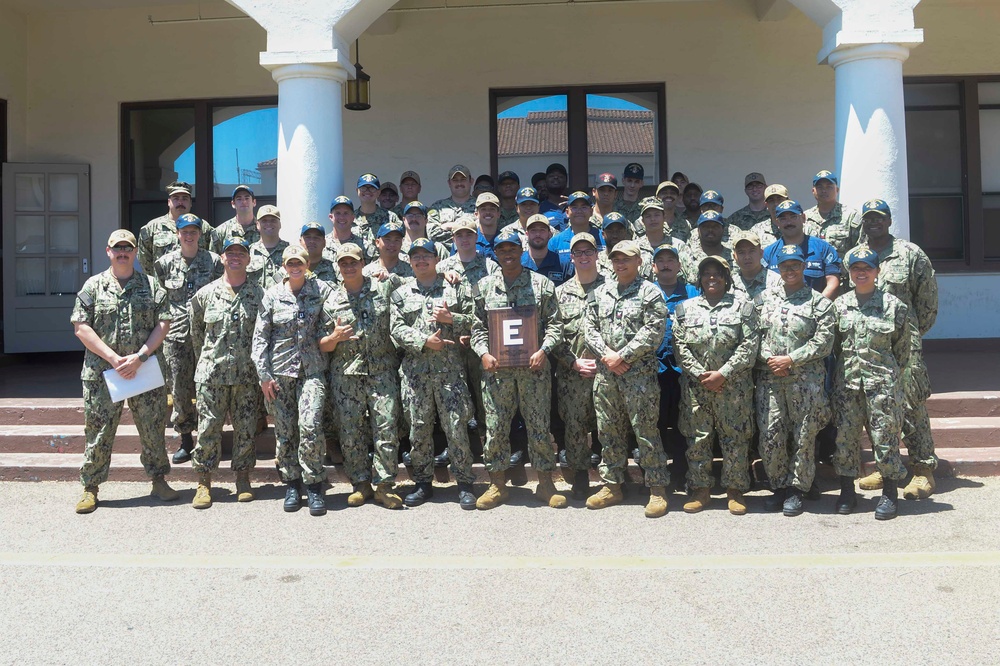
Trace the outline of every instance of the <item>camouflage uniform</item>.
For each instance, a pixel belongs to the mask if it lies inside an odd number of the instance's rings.
[[[176,432],[182,434],[192,433],[197,425],[198,412],[192,402],[196,399],[195,384],[195,352],[188,325],[188,302],[199,289],[221,276],[223,269],[219,256],[207,250],[200,250],[189,263],[177,249],[155,261],[154,269],[157,280],[165,289],[171,310],[172,323],[163,345],[163,354],[170,368],[170,390],[173,400],[173,410],[171,421]]]
[[[666,486],[669,481],[667,461],[658,430],[659,397],[657,350],[663,340],[667,310],[659,288],[640,277],[620,292],[616,281],[608,281],[589,296],[585,324],[586,344],[596,359],[603,357],[607,348],[617,351],[631,367],[623,376],[615,375],[602,363],[598,361],[593,393],[599,433],[602,445],[601,477],[606,483],[620,484],[625,481],[629,429],[634,433],[640,453],[640,464],[645,473],[646,486]]]
[[[365,239],[368,245],[374,246],[374,237],[380,227],[385,223],[392,222],[403,226],[400,217],[395,212],[387,210],[376,204],[376,210],[370,214],[363,213],[359,206],[355,211],[354,234]],[[357,243],[360,247],[365,248],[361,243]],[[377,256],[377,248],[375,253]]]
[[[223,424],[228,413],[233,427],[232,469],[237,472],[249,470],[255,466],[255,438],[257,422],[263,398],[251,352],[255,324],[265,292],[260,284],[247,280],[236,292],[221,278],[199,290],[188,304],[191,338],[198,359],[195,375],[199,419],[197,445],[192,453],[193,467],[197,472],[213,472],[219,467]]]
[[[249,226],[245,227],[234,216],[211,230],[210,235],[209,247],[208,249],[217,254],[221,255],[223,250],[223,245],[226,239],[235,232],[252,244],[260,240],[260,234],[256,224],[256,220],[253,220]]]
[[[772,488],[779,489],[793,486],[804,492],[810,490],[815,472],[815,441],[817,433],[830,422],[830,405],[824,386],[826,372],[824,362],[833,349],[835,318],[833,303],[806,285],[788,296],[783,285],[764,291],[760,296],[760,325],[762,334],[758,365],[759,379],[756,410],[760,437],[760,451]],[[787,377],[778,377],[765,365],[768,357],[789,355],[793,362]]]
[[[334,320],[339,318],[342,324],[351,325],[359,339],[340,341],[330,357],[329,374],[332,401],[339,423],[345,471],[354,484],[371,479],[375,484],[395,482],[398,466],[398,438],[397,423],[400,417],[400,391],[397,354],[390,335],[389,284],[366,278],[359,294],[351,294],[341,285],[335,289],[330,301]],[[368,445],[374,436],[375,445],[373,468],[368,464]],[[366,423],[366,413],[371,420]]]
[[[753,226],[751,232],[756,233],[761,242],[761,247],[765,248],[782,238],[780,231],[772,220],[769,218]],[[806,236],[822,237],[819,226],[809,220],[805,220],[803,227],[803,231]],[[845,256],[840,254],[838,249],[838,256]]]
[[[520,218],[516,207],[508,210],[501,207],[500,210],[498,225],[498,229],[502,230],[505,227],[512,224],[519,224]]]
[[[591,446],[588,435],[598,427],[593,397],[594,378],[583,378],[572,366],[578,358],[590,359],[595,358],[586,345],[584,326],[588,295],[605,282],[605,277],[599,274],[593,282],[583,286],[575,276],[555,289],[563,324],[563,341],[553,349],[553,356],[556,362],[556,389],[559,414],[565,424],[566,461],[570,469],[577,471],[589,470]]]
[[[746,298],[751,301],[768,288],[781,285],[780,274],[762,267],[755,277],[747,281],[737,268],[733,269],[734,292],[740,292]]]
[[[691,242],[685,244],[678,249],[679,259],[681,270],[680,274],[686,281],[697,285],[698,267],[701,261],[708,256],[695,233],[692,237]],[[735,265],[732,249],[727,244],[723,244],[714,256],[719,256],[725,259],[730,266]]]
[[[283,482],[290,483],[300,479],[308,485],[325,480],[323,461],[325,442],[321,421],[326,392],[324,381],[326,360],[319,349],[319,338],[333,330],[335,319],[330,308],[331,287],[326,283],[314,278],[307,278],[298,295],[293,294],[284,280],[265,292],[254,330],[252,355],[260,382],[275,380],[277,384],[277,395],[272,407],[276,440],[276,463]]]
[[[88,324],[110,348],[121,356],[137,353],[159,322],[171,320],[171,311],[164,290],[152,278],[135,271],[123,289],[110,269],[88,279],[77,295],[70,322]],[[79,479],[84,487],[97,486],[107,480],[113,445],[124,403],[112,403],[103,373],[112,367],[109,363],[87,348],[81,375],[83,390],[86,446]],[[142,448],[140,459],[146,473],[151,478],[168,474],[170,467],[165,448],[164,427],[166,416],[166,394],[163,386],[128,399]]]
[[[139,232],[137,253],[140,266],[147,275],[154,276],[154,263],[163,256],[180,247],[175,222],[168,213],[145,224]],[[199,243],[199,249],[208,250],[210,246],[212,227],[203,219],[201,229],[202,233]]]
[[[622,214],[626,219],[633,230],[635,235],[645,235],[645,228],[642,222],[642,213],[640,204],[642,200],[641,196],[634,202],[627,202],[623,197],[623,193],[620,192],[614,203],[613,211]]]
[[[343,244],[352,243],[357,245],[361,248],[364,259],[363,263],[367,265],[377,259],[379,255],[378,249],[373,240],[366,238],[356,230],[352,230],[352,234],[347,240],[341,241],[332,233],[326,234],[326,248],[324,251],[324,258],[331,260],[333,263],[339,280],[339,268],[336,268],[335,258],[337,249]]]
[[[473,410],[464,370],[463,347],[457,343],[436,351],[424,347],[425,340],[436,330],[441,330],[441,337],[458,342],[458,336],[468,334],[471,328],[471,302],[461,287],[455,288],[438,275],[433,285],[424,288],[415,278],[409,278],[391,294],[390,326],[393,341],[404,353],[402,364],[402,394],[406,396],[405,408],[409,411],[411,452],[415,482],[429,482],[433,481],[433,427],[437,416],[446,435],[452,473],[460,484],[475,482],[467,425]],[[446,303],[454,318],[454,324],[443,324],[430,321],[435,304]]]
[[[665,224],[666,228],[666,235],[683,243],[688,243],[692,233],[692,228],[689,222],[679,214],[675,214],[674,220],[672,224]]]
[[[482,390],[486,415],[487,437],[484,449],[484,463],[489,472],[501,472],[509,468],[511,451],[509,427],[517,408],[524,419],[528,436],[528,453],[533,467],[541,472],[552,471],[555,466],[555,455],[550,441],[551,391],[551,370],[547,357],[542,367],[536,371],[526,367],[499,369],[493,372],[482,372]],[[508,286],[500,272],[485,277],[472,292],[475,298],[474,319],[471,334],[471,348],[480,359],[489,352],[487,311],[501,308],[532,306],[536,308],[540,349],[548,355],[562,341],[562,323],[553,283],[543,276],[523,268],[521,274]]]
[[[905,403],[903,434],[911,464],[924,465],[933,470],[937,465],[926,402],[931,394],[930,378],[922,353],[922,338],[935,323],[938,311],[938,289],[934,270],[930,260],[924,251],[912,242],[892,237],[889,246],[878,252],[880,270],[877,283],[879,289],[896,297],[909,307],[911,317],[915,319],[919,334],[911,336],[911,353],[903,374],[903,384],[905,388]]]
[[[756,311],[752,303],[741,295],[729,292],[713,307],[702,295],[679,303],[675,311],[673,328],[676,354],[682,368],[682,391],[679,427],[687,439],[688,483],[691,488],[708,488],[712,486],[713,439],[717,434],[723,457],[721,482],[724,488],[745,491],[750,489],[749,468],[749,447],[753,432],[753,404],[754,384],[752,374],[760,342]],[[702,386],[698,377],[703,373],[716,370],[726,377],[721,393],[712,392]]]
[[[770,214],[767,207],[760,211],[752,211],[748,203],[748,205],[732,213],[727,219],[730,226],[738,228],[744,231],[749,231],[756,225],[770,220]]]
[[[860,439],[862,428],[866,429],[871,440],[877,468],[883,478],[898,481],[905,479],[906,471],[900,459],[899,444],[903,419],[904,391],[902,375],[910,356],[912,325],[908,307],[894,296],[876,289],[867,302],[859,306],[856,293],[851,291],[838,298],[834,305],[837,324],[837,360],[833,396],[834,412],[837,429],[836,449],[833,462],[838,475],[856,478],[860,470]]]
[[[463,282],[470,290],[488,275],[499,272],[500,268],[493,260],[478,255],[465,265],[456,254],[439,262],[437,269],[438,274],[444,274],[448,272],[455,272],[463,277]],[[466,377],[473,401],[480,437],[485,436],[486,420],[482,389],[482,382],[483,370],[480,357],[472,350],[471,345],[463,345],[463,358],[465,363]]]
[[[833,245],[841,257],[846,256],[846,252],[864,240],[862,230],[862,218],[857,210],[845,208],[839,201],[825,217],[819,210],[817,205],[803,212],[807,221],[813,223],[819,230],[816,235]],[[805,234],[812,235],[810,231],[806,230]]]
[[[286,241],[280,239],[275,247],[269,250],[264,246],[263,241],[259,240],[251,244],[249,249],[250,255],[250,263],[247,270],[248,279],[256,282],[266,289],[274,283],[274,276],[281,268],[281,259],[283,251],[290,244]]]
[[[474,214],[476,209],[475,202],[475,196],[471,196],[468,200],[461,204],[457,203],[450,197],[436,201],[428,208],[426,233],[428,238],[438,243],[445,244],[449,249],[451,246],[452,232],[443,228],[444,224],[454,221],[457,216],[463,213]]]

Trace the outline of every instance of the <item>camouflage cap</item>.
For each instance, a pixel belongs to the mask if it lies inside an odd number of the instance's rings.
[[[643,213],[650,209],[654,209],[663,211],[664,207],[662,201],[656,197],[646,197],[640,201],[640,211]]]
[[[437,257],[437,251],[434,242],[426,238],[418,238],[411,243],[407,251],[407,255],[412,255],[417,250],[423,250]]]
[[[111,233],[108,240],[107,247],[112,247],[118,243],[122,242],[127,243],[133,247],[137,247],[137,242],[133,233],[126,229],[118,229]]]
[[[506,228],[497,235],[494,240],[494,248],[498,248],[501,244],[515,244],[520,248],[522,245],[522,241],[520,235],[512,228]]]
[[[309,222],[303,225],[300,230],[300,237],[305,235],[309,231],[318,231],[325,236],[326,234],[326,230],[324,226],[320,222],[312,221],[314,222]]]
[[[166,189],[168,196],[179,193],[185,193],[192,196],[192,186],[188,183],[184,181],[174,181],[167,185]]]
[[[382,185],[381,189],[382,191],[389,190],[393,191],[399,197],[399,192],[398,188],[393,182],[387,182]]]
[[[803,215],[803,210],[800,204],[796,200],[788,199],[778,204],[775,211],[776,216],[779,216],[784,213],[792,213],[796,215]]]
[[[779,196],[789,200],[790,196],[788,189],[784,185],[778,184],[771,184],[765,190],[765,200],[773,196]]]
[[[478,233],[478,225],[474,215],[467,213],[462,213],[457,216],[451,224],[453,235],[461,231],[470,231],[474,233]]]
[[[866,202],[865,203],[862,208],[862,218],[869,213],[875,213],[883,217],[891,217],[890,207],[886,201],[881,199],[873,199]]]
[[[275,206],[271,205],[266,205],[259,208],[257,214],[257,218],[258,220],[264,217],[270,216],[274,217],[280,221],[280,213],[279,209]]]
[[[492,204],[499,208],[500,204],[499,198],[493,192],[484,192],[477,197],[476,202],[476,208],[486,205]]]
[[[745,176],[745,187],[751,184],[756,182],[766,186],[766,182],[765,178],[763,174],[758,172],[751,172]]]
[[[403,172],[399,179],[401,185],[407,178],[414,180],[419,186],[421,183],[420,176],[416,171],[408,170]]]
[[[796,245],[788,244],[781,248],[778,254],[776,263],[779,265],[782,263],[793,260],[803,262],[805,261],[805,256],[800,246]]]
[[[700,261],[698,265],[699,274],[707,263],[715,263],[719,265],[727,271],[731,270],[730,263],[724,258],[717,255],[710,255],[712,256],[707,256]]]
[[[860,246],[851,250],[847,255],[844,262],[850,267],[858,263],[863,263],[873,268],[879,268],[879,258],[877,253],[865,246]]]
[[[336,261],[339,262],[343,259],[348,258],[353,258],[359,261],[363,261],[363,253],[361,248],[355,243],[344,243],[339,246],[336,251]]]
[[[629,257],[641,257],[641,251],[637,243],[633,240],[623,240],[614,245],[613,249],[609,252],[608,256],[612,257],[616,254],[622,254]]]
[[[587,232],[581,232],[576,234],[572,237],[570,247],[571,249],[581,242],[585,242],[597,249],[597,244],[593,235]]]
[[[296,259],[307,265],[309,264],[309,257],[307,251],[303,247],[296,245],[290,245],[282,251],[282,264],[283,266],[291,260]]]
[[[176,221],[175,226],[177,230],[191,226],[196,226],[200,232],[203,220],[196,215],[188,213],[180,216]]]
[[[656,192],[656,196],[660,196],[661,192],[666,189],[671,188],[677,191],[678,195],[680,193],[680,189],[678,185],[672,181],[668,180],[660,183],[657,187]]]
[[[381,224],[376,234],[376,239],[382,238],[392,232],[399,233],[401,236],[405,234],[404,226],[399,222],[394,219]]]
[[[448,180],[452,179],[458,174],[465,175],[466,179],[471,179],[471,170],[467,167],[458,163],[449,169],[448,176]]]
[[[525,225],[525,229],[529,229],[532,225],[537,224],[543,224],[547,228],[551,230],[551,225],[549,219],[546,215],[542,214],[535,214],[530,216],[527,220]]]

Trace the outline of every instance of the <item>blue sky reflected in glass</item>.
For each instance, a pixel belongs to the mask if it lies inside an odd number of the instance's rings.
[[[565,111],[567,104],[567,97],[563,95],[554,95],[530,100],[514,106],[498,114],[498,118],[513,118],[526,117],[530,112]],[[587,108],[644,111],[650,110],[648,108],[632,103],[617,97],[593,94],[587,94]]]
[[[237,148],[239,169],[255,170],[259,162],[274,159],[277,155],[278,116],[277,108],[260,109],[241,114],[216,125],[213,129],[213,167],[217,181],[223,183],[239,183],[237,165]],[[195,149],[193,144],[180,154],[174,164],[174,169],[178,174],[178,179],[195,183]]]

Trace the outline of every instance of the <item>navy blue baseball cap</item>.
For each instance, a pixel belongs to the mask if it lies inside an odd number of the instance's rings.
[[[499,174],[497,183],[503,182],[505,180],[513,180],[520,185],[520,181],[518,175],[512,171],[508,170]]]
[[[190,213],[179,216],[175,224],[176,229],[180,230],[180,229],[191,226],[197,226],[200,230],[202,225],[202,220],[196,215]]]
[[[255,195],[253,191],[249,186],[240,184],[235,187],[232,193],[231,199],[235,199],[236,195],[241,191],[245,191],[253,198],[255,198]]]
[[[644,169],[642,165],[638,163],[630,163],[624,168],[623,177],[628,178],[633,178],[644,179]]]
[[[509,243],[518,245],[520,248],[522,245],[522,241],[520,235],[512,228],[506,228],[497,235],[494,240],[494,248],[498,247],[502,244]]]
[[[580,200],[584,200],[589,204],[587,205],[592,205],[590,195],[582,191],[576,191],[569,195],[567,202],[567,206],[571,205],[576,201]]]
[[[700,198],[699,205],[703,205],[707,203],[711,203],[720,205],[724,205],[724,197],[719,192],[710,189],[703,192]]]
[[[776,263],[779,265],[787,261],[794,260],[802,262],[805,262],[805,257],[800,246],[789,244],[783,246],[779,252]]]
[[[424,204],[419,201],[411,201],[404,207],[403,212],[404,216],[412,209],[416,209],[420,210],[423,214],[427,215],[427,208]]]
[[[724,225],[724,218],[718,211],[710,210],[700,214],[695,226],[698,226],[706,222],[715,222],[721,225]]]
[[[803,215],[803,210],[801,206],[797,201],[790,199],[783,201],[776,206],[775,214],[777,218],[783,213],[791,212],[797,215]]]
[[[320,223],[315,221],[306,223],[301,227],[300,232],[300,236],[302,236],[307,232],[311,230],[316,230],[321,232],[325,237],[326,233],[325,227]]]
[[[618,224],[628,228],[628,221],[623,215],[617,212],[611,212],[604,216],[602,226],[602,230],[608,229],[611,225]]]
[[[224,241],[222,249],[224,253],[231,247],[235,246],[243,248],[249,252],[250,245],[249,241],[240,235],[231,235]]]
[[[517,193],[515,200],[518,205],[530,201],[537,203],[539,202],[537,191],[532,187],[522,187]]]
[[[891,211],[887,202],[881,199],[872,199],[864,204],[862,208],[862,217],[869,213],[876,213],[884,217],[891,217]]]
[[[865,246],[861,246],[851,250],[846,257],[846,262],[849,267],[859,263],[863,263],[873,268],[878,268],[879,264],[879,258],[877,253]]]
[[[426,238],[419,238],[411,242],[410,246],[407,251],[407,255],[412,255],[415,250],[424,250],[437,257],[437,251],[434,242]]]
[[[833,172],[826,170],[820,170],[814,177],[812,182],[814,186],[821,180],[827,180],[836,186],[839,185],[837,176]]]
[[[364,186],[371,186],[377,189],[382,189],[378,177],[370,173],[366,173],[359,177],[356,187],[359,189]]]
[[[678,257],[679,257],[679,253],[676,247],[669,243],[664,243],[657,246],[654,251],[652,256],[654,260],[661,253],[666,251],[671,253]]]
[[[330,205],[330,211],[332,212],[334,208],[338,205],[345,205],[349,206],[353,211],[354,207],[351,199],[345,195],[340,195],[333,199]]]
[[[393,220],[381,224],[376,234],[376,238],[382,238],[388,234],[394,232],[404,235],[405,231],[403,226],[399,221]]]

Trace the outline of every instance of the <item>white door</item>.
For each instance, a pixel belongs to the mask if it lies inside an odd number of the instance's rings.
[[[4,353],[63,351],[79,349],[83,346],[74,336],[70,318],[76,294],[90,273],[89,165],[4,163],[3,168],[3,187]]]

